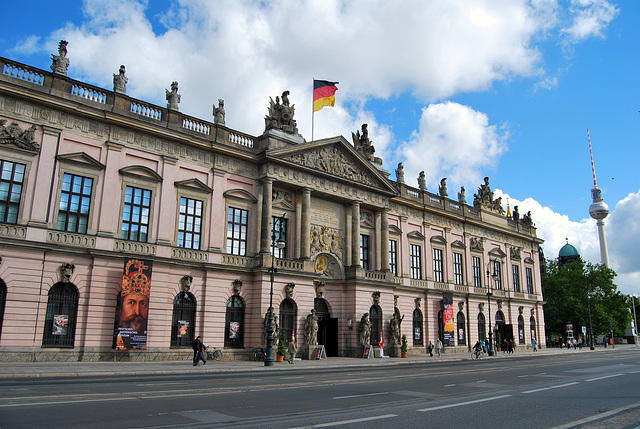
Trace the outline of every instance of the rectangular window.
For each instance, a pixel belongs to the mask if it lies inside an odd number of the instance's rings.
[[[519,265],[514,265],[512,266],[513,278],[514,292],[521,292],[520,283]]]
[[[474,256],[472,256],[473,281],[475,287],[482,287],[482,270],[481,261],[480,257]]]
[[[526,272],[526,277],[527,291],[530,295],[534,293],[533,282],[533,273],[532,268],[527,267],[525,270]]]
[[[410,247],[411,272],[411,279],[422,279],[421,256],[421,245],[415,245],[411,244]]]
[[[247,240],[248,218],[248,211],[239,208],[229,207],[228,211],[227,228],[227,253],[242,256],[246,256],[247,252]]]
[[[57,222],[57,229],[69,232],[86,234],[89,222],[89,214],[92,191],[93,179],[81,176],[65,173],[63,177]]]
[[[397,241],[395,240],[389,240],[389,267],[391,272],[396,276],[398,275],[397,266]]]
[[[180,247],[192,249],[200,249],[201,234],[203,210],[203,201],[182,197],[181,196],[180,201],[178,224],[178,241],[177,245]]]
[[[494,275],[495,273],[494,281],[494,285],[495,289],[501,290],[502,288],[501,264],[500,261],[495,260],[493,264],[494,266]]]
[[[463,273],[463,255],[460,253],[453,253],[453,258],[454,280],[455,285],[462,285],[464,280]]]
[[[0,160],[0,222],[13,224],[17,223],[19,208],[20,208],[21,194],[23,185],[25,169],[25,165],[2,160]]]
[[[364,270],[369,270],[370,266],[369,262],[370,262],[369,254],[370,250],[370,237],[367,235],[360,235],[360,261],[361,265]]]
[[[443,253],[441,249],[433,248],[433,259],[434,281],[437,282],[444,282],[443,261]]]
[[[271,252],[276,258],[287,258],[287,249],[286,245],[287,241],[287,219],[280,217],[272,217],[272,238],[274,242],[274,246],[272,247]],[[281,249],[277,247],[277,243],[281,241],[285,244]]]
[[[121,232],[121,238],[126,240],[146,242],[148,237],[151,196],[151,191],[126,185],[125,192]]]

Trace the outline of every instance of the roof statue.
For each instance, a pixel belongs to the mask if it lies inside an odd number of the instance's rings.
[[[419,189],[423,191],[426,191],[427,189],[426,180],[424,171],[421,171],[419,174],[418,181]]]
[[[463,185],[458,193],[458,202],[461,204],[466,204],[466,191],[464,187]]]
[[[478,193],[474,195],[474,207],[478,207],[484,209],[496,212],[501,215],[504,214],[504,210],[502,206],[502,201],[501,197],[494,200],[493,198],[494,194],[490,187],[489,182],[489,177],[485,177],[484,182],[478,189]]]
[[[404,177],[404,168],[402,163],[401,161],[398,165],[397,169],[395,170],[396,174],[396,177],[397,183],[405,184]]]
[[[59,55],[52,54],[52,63],[51,68],[54,73],[64,75],[66,76],[69,64],[69,59],[66,57],[67,53],[67,48],[68,42],[64,40],[59,41],[58,51]]]
[[[168,101],[167,106],[168,109],[179,110],[178,103],[180,103],[181,96],[178,93],[178,82],[174,81],[171,85],[171,91],[166,90],[166,100]]]
[[[129,79],[125,75],[126,70],[124,65],[121,65],[119,69],[119,74],[113,74],[113,81],[114,87],[113,91],[122,94],[126,94],[126,85]]]
[[[370,161],[374,161],[375,148],[372,144],[368,136],[368,124],[364,123],[366,124],[362,124],[362,135],[359,130],[355,133],[352,132],[352,138],[354,145],[354,147]]]
[[[213,109],[214,123],[220,125],[224,126],[225,124],[225,117],[224,100],[222,99],[218,99],[218,106],[216,107],[214,103]]]
[[[443,178],[440,183],[439,188],[439,195],[443,197],[447,197],[448,196],[446,182],[447,178]]]
[[[275,103],[270,96],[270,105],[268,109],[268,114],[265,118],[265,131],[272,129],[279,130],[289,134],[298,135],[297,122],[293,119],[295,112],[295,105],[290,105],[289,99],[288,97],[290,93],[287,89],[282,94],[282,104],[279,97],[277,95]]]

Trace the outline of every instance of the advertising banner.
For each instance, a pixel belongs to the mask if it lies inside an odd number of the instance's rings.
[[[119,298],[119,309],[116,322],[116,349],[121,350],[145,350],[147,343],[147,328],[152,266],[152,261],[129,258],[125,258],[121,292]]]
[[[63,336],[67,335],[67,332],[69,317],[68,315],[54,315],[52,333],[52,335],[56,335]]]
[[[444,339],[443,344],[446,348],[446,346],[455,346],[455,334],[454,319],[453,298],[453,294],[449,292],[443,292],[443,313],[444,335]]]
[[[240,328],[240,323],[238,322],[229,322],[229,338],[231,339],[235,339],[239,338]]]
[[[188,321],[180,320],[178,322],[178,337],[182,337],[187,336],[188,330]]]

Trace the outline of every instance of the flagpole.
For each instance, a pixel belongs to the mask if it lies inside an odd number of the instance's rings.
[[[314,139],[314,119],[315,115],[314,106],[314,90],[315,78],[313,78],[312,81],[312,136],[311,141],[315,140]]]

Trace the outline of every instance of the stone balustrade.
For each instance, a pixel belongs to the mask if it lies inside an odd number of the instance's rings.
[[[146,117],[152,119],[160,121],[162,120],[162,111],[149,105],[135,102],[131,102],[129,112]]]
[[[102,104],[106,104],[107,100],[107,95],[103,92],[97,90],[93,88],[88,87],[77,84],[72,84],[71,87],[70,93],[75,96],[91,101]]]
[[[25,66],[21,66],[9,63],[4,63],[2,74],[16,79],[31,83],[42,86],[44,83],[45,78],[44,74],[38,72],[31,68]]]

